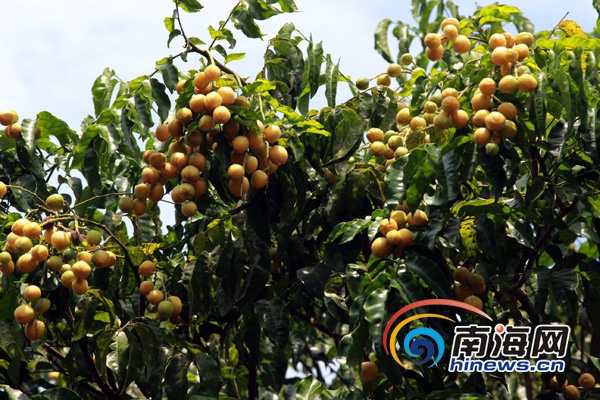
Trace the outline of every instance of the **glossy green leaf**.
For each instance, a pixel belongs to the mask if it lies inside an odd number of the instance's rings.
[[[308,80],[307,82],[310,88],[310,96],[313,97],[317,92],[320,84],[321,68],[323,62],[323,58],[324,50],[323,52],[322,42],[314,43],[311,35],[308,46],[307,51],[308,75]]]
[[[433,260],[421,256],[409,257],[405,262],[408,268],[423,280],[429,287],[432,290],[441,298],[451,298],[452,296],[451,290],[449,286],[448,271],[446,266],[438,264]]]
[[[375,49],[384,59],[390,63],[394,62],[393,61],[390,51],[388,41],[388,29],[392,22],[390,19],[383,19],[378,25],[375,31]]]
[[[279,348],[283,348],[288,344],[289,328],[289,315],[285,304],[279,298],[274,298],[270,300],[259,300],[254,305],[254,311],[256,314],[260,325],[269,339]]]
[[[321,395],[326,388],[323,383],[318,380],[313,376],[310,376],[300,381],[296,386],[296,399],[306,400],[310,400]]]
[[[60,387],[56,387],[43,391],[43,395],[38,394],[31,397],[31,400],[84,400],[77,393],[67,388]]]
[[[170,358],[166,366],[164,386],[167,399],[172,400],[179,400],[185,398],[188,390],[187,371],[189,363],[187,356],[183,354],[177,354]]]
[[[178,75],[178,71],[174,64],[172,58],[164,58],[156,63],[156,68],[158,69],[162,76],[166,86],[172,93],[179,80]]]
[[[94,103],[94,108],[96,117],[99,116],[102,111],[110,106],[111,101],[114,91],[119,83],[119,81],[116,77],[115,71],[108,68],[106,68],[103,72],[95,81],[92,87],[92,92]]]
[[[244,9],[241,5],[238,5],[232,14],[232,20],[236,28],[242,31],[247,37],[252,38],[261,38],[263,34],[251,15],[248,11]]]
[[[222,386],[223,380],[220,371],[220,367],[214,359],[208,355],[200,353],[195,356],[194,363],[197,367],[199,372],[201,382],[199,390],[199,393],[208,396],[212,396],[209,398],[215,398],[218,396]]]
[[[174,1],[180,8],[189,13],[194,13],[199,11],[204,7],[196,0],[174,0]]]
[[[336,103],[337,86],[339,77],[339,60],[337,64],[335,64],[333,62],[330,55],[327,55],[326,60],[326,64],[325,83],[326,87],[325,94],[327,101],[329,107],[334,107]]]

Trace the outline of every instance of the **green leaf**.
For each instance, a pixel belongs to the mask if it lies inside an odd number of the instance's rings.
[[[175,88],[179,80],[178,75],[178,71],[174,64],[172,58],[166,57],[156,63],[156,67],[159,71],[163,77],[166,86],[172,93]]]
[[[567,128],[564,124],[558,123],[550,130],[548,137],[548,150],[559,162],[562,158],[563,147],[565,143]]]
[[[247,53],[229,53],[225,59],[225,64],[226,64],[230,62],[240,60],[245,58],[246,54]]]
[[[308,84],[310,87],[310,96],[313,97],[317,93],[319,86],[319,81],[321,73],[321,66],[323,62],[323,52],[322,41],[314,44],[311,36],[307,49],[308,77]]]
[[[103,110],[109,108],[113,93],[120,81],[115,76],[115,71],[108,68],[105,68],[103,72],[95,81],[92,87],[92,91],[95,114],[98,117]]]
[[[376,346],[376,348],[380,348],[382,343],[383,325],[387,323],[386,302],[389,292],[387,288],[380,287],[369,293],[363,306],[365,313],[365,318],[369,323],[368,327],[369,327],[370,338]]]
[[[109,346],[111,350],[107,355],[106,360],[107,367],[116,375],[119,382],[123,382],[127,374],[128,362],[128,358],[129,343],[128,336],[125,331],[120,330],[115,333],[112,338],[112,342]]]
[[[389,19],[383,19],[378,25],[375,31],[375,49],[387,62],[392,63],[393,61],[390,51],[388,41],[388,29],[392,21]]]
[[[297,383],[296,388],[296,399],[305,400],[311,400],[316,397],[320,395],[326,390],[326,386],[321,382],[314,377],[315,376],[310,375]]]
[[[35,126],[40,129],[40,133],[41,137],[48,137],[52,136],[56,138],[62,147],[69,149],[73,148],[73,143],[77,143],[77,136],[74,131],[71,130],[65,121],[57,118],[53,115],[46,111],[43,111],[38,114],[35,122]]]
[[[433,260],[422,256],[408,257],[405,262],[408,268],[418,276],[441,298],[452,298],[452,293],[449,284],[448,268],[444,265],[440,265]]]
[[[219,365],[213,358],[206,354],[198,353],[194,359],[194,363],[198,369],[201,383],[200,384],[199,393],[207,396],[211,396],[211,398],[217,398],[221,389],[223,383],[223,379],[221,375],[221,370]]]
[[[176,4],[185,11],[189,13],[193,13],[197,12],[203,8],[203,6],[196,0],[173,0],[175,4]]]
[[[73,335],[72,340],[77,341],[85,337],[90,331],[94,323],[94,315],[96,311],[98,300],[96,297],[90,297],[86,296],[82,297],[78,304],[78,311],[75,315],[75,318],[73,326]]]
[[[331,162],[332,163],[349,158],[356,150],[362,141],[364,129],[363,121],[360,118],[354,111],[346,107],[336,107],[329,117],[334,119],[335,132],[334,139],[332,146],[333,158]]]
[[[162,122],[166,121],[168,117],[171,106],[171,102],[166,92],[166,86],[153,77],[150,81],[152,92],[153,97],[158,107],[158,114]]]
[[[38,394],[32,397],[31,396],[31,400],[43,400],[41,399],[48,400],[85,400],[75,392],[69,389],[61,387],[57,387],[42,391],[42,394]]]
[[[270,18],[281,13],[279,10],[273,7],[261,0],[247,0],[243,3],[245,3],[248,11],[253,18],[259,20],[265,20]]]
[[[165,372],[164,385],[167,399],[172,400],[180,400],[186,398],[188,387],[187,373],[189,364],[187,357],[183,354],[177,354],[169,359]]]
[[[326,70],[325,79],[326,89],[325,93],[327,101],[329,107],[335,107],[336,103],[337,85],[339,77],[339,60],[337,64],[333,64],[330,55],[327,55],[326,60]]]
[[[406,189],[404,173],[404,168],[410,159],[407,157],[401,157],[388,166],[384,179],[384,193],[387,205],[397,205],[405,195]]]
[[[285,304],[281,299],[276,297],[270,300],[260,300],[255,303],[254,307],[254,311],[257,315],[258,321],[267,336],[278,348],[282,349],[288,344],[289,328],[289,313]]]
[[[219,29],[215,29],[211,26],[208,27],[208,28],[211,38],[215,41],[219,41],[224,40],[228,42],[231,49],[236,45],[236,41],[234,37],[232,32],[230,30],[223,28]]]
[[[22,132],[21,134],[27,151],[31,152],[35,151],[36,146],[35,127],[35,122],[30,119],[24,119],[21,123],[22,128]]]
[[[263,34],[258,26],[249,12],[240,5],[235,8],[232,14],[232,19],[235,27],[243,32],[247,37],[252,38],[261,38]]]

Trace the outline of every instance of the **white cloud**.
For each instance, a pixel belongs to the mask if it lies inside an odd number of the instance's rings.
[[[41,0],[4,0],[0,10],[3,18],[0,34],[2,45],[0,68],[4,82],[0,95],[0,108],[15,108],[24,117],[33,118],[38,111],[47,110],[64,119],[73,127],[77,127],[81,119],[93,110],[90,89],[95,79],[106,66],[115,69],[122,79],[129,80],[152,71],[156,60],[179,51],[177,39],[173,42],[170,50],[166,48],[167,33],[163,25],[164,18],[172,15],[173,3],[167,0],[111,0],[97,1],[65,0],[49,2]],[[341,71],[355,78],[362,76],[373,76],[385,70],[386,64],[374,50],[373,34],[377,23],[384,18],[395,20],[412,21],[409,1],[357,1],[296,0],[301,13],[287,14],[259,23],[267,35],[264,41],[244,39],[240,32],[234,32],[240,45],[236,51],[248,52],[247,58],[231,65],[243,75],[254,76],[262,65],[262,57],[269,37],[273,36],[284,22],[291,21],[307,36],[312,32],[314,41],[322,41],[325,51],[332,54],[333,60],[341,59]],[[537,29],[550,29],[570,10],[568,18],[577,20],[588,32],[594,27],[597,15],[589,0],[574,0],[567,3],[557,0],[520,2],[518,6],[535,24]],[[201,13],[189,15],[183,13],[187,35],[208,39],[206,27],[210,25],[217,26],[236,2],[232,0],[202,1],[205,6]],[[457,1],[464,15],[474,11],[475,1]],[[191,57],[185,68],[196,68],[197,57]],[[483,5],[494,2],[486,0],[477,2]]]

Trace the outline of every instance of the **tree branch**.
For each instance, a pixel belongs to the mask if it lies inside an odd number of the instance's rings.
[[[334,339],[336,346],[337,346],[344,336],[338,333],[333,332],[328,328],[322,324],[318,322],[315,318],[308,316],[302,313],[295,309],[290,309],[290,313],[294,316],[300,320],[305,322],[314,327],[321,332],[329,336]]]
[[[77,342],[84,356],[86,362],[91,371],[95,382],[108,399],[113,400],[118,400],[119,398],[118,394],[103,380],[89,350],[88,342],[86,336]]]

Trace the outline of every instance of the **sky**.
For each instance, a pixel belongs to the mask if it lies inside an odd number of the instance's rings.
[[[181,50],[181,42],[176,39],[171,44],[171,49],[166,46],[167,34],[162,21],[173,13],[173,2],[168,0],[106,0],[100,1],[62,0],[49,2],[45,0],[2,0],[0,7],[3,22],[0,28],[0,75],[3,81],[0,87],[0,109],[15,109],[22,118],[34,118],[39,111],[47,111],[64,120],[75,130],[86,115],[94,113],[90,89],[95,79],[107,67],[114,69],[120,78],[127,81],[152,72],[156,61]],[[409,0],[338,1],[328,0],[296,0],[300,13],[282,15],[260,23],[261,28],[266,35],[264,40],[244,40],[240,32],[233,32],[238,40],[238,50],[248,53],[245,59],[229,64],[242,75],[254,77],[259,70],[268,39],[274,36],[283,23],[292,22],[306,36],[312,35],[315,42],[322,41],[325,52],[331,54],[333,60],[340,60],[340,70],[355,79],[361,76],[371,77],[385,71],[387,64],[374,50],[374,31],[379,21],[385,18],[412,22]],[[531,0],[518,2],[518,6],[533,22],[537,29],[551,29],[569,11],[568,18],[577,21],[585,31],[591,31],[595,25],[597,13],[592,6],[592,0],[561,1],[557,0]],[[199,14],[184,15],[184,28],[187,35],[208,39],[207,25],[217,26],[237,2],[233,0],[200,0],[205,7]],[[456,0],[462,15],[469,15],[475,10],[476,2],[471,0]],[[189,64],[180,66],[190,69],[199,67],[198,58],[190,57]],[[480,6],[490,4],[494,1],[477,1]]]

